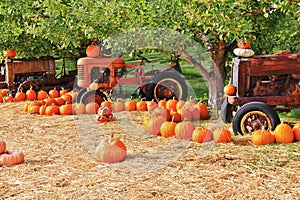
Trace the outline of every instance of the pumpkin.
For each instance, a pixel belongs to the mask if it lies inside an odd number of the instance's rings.
[[[51,98],[55,98],[60,97],[59,91],[55,88],[54,88],[50,90],[49,93],[49,97]]]
[[[45,110],[45,114],[48,116],[57,115],[59,114],[59,107],[56,105],[48,105]]]
[[[6,89],[0,89],[0,96],[3,96],[1,97],[6,96],[8,95],[8,91],[10,90]]]
[[[0,154],[1,154],[6,151],[6,145],[5,141],[0,139]]]
[[[99,85],[96,81],[98,80],[95,80],[95,81],[89,84],[89,90],[98,90],[99,89]]]
[[[6,151],[6,152],[1,154],[0,157],[0,166],[9,166],[23,163],[24,161],[24,156],[23,152],[19,151]]]
[[[256,130],[252,133],[251,138],[251,140],[254,145],[262,145],[271,144],[275,142],[275,136],[273,134],[266,130]]]
[[[30,89],[26,91],[26,99],[30,101],[32,101],[36,100],[37,94],[36,93],[32,88],[31,86]]]
[[[175,131],[175,137],[178,139],[190,140],[192,139],[192,135],[195,128],[193,123],[190,121],[182,121],[184,122],[180,122],[176,124]]]
[[[243,57],[251,57],[255,54],[253,50],[249,49],[247,49],[235,48],[234,51],[233,51],[236,56]]]
[[[293,130],[295,141],[300,141],[300,122],[298,122],[293,126]]]
[[[199,120],[200,118],[200,111],[198,107],[194,106],[190,107],[187,108],[190,110],[190,111],[192,115],[192,120]]]
[[[119,101],[115,102],[112,104],[112,110],[115,112],[119,112],[124,110],[125,108],[125,107],[124,103],[123,103]]]
[[[276,142],[281,143],[290,143],[294,141],[294,134],[292,129],[290,125],[288,124],[282,123],[277,125],[274,131],[274,135],[275,135]]]
[[[136,102],[131,99],[125,102],[125,110],[128,111],[132,111],[136,110]]]
[[[71,90],[73,91],[68,92],[68,94],[72,96],[72,101],[73,103],[76,99],[78,95],[78,92]]]
[[[60,96],[64,96],[63,95],[68,93],[69,91],[68,90],[63,88],[62,86],[61,89],[59,91]]]
[[[205,103],[202,103],[200,102],[195,105],[199,110],[200,114],[200,119],[207,119],[209,115],[209,112],[207,107]]]
[[[33,103],[29,105],[28,108],[28,113],[33,114],[39,114],[40,105],[35,103]]]
[[[4,102],[13,102],[14,101],[14,97],[10,95],[8,96],[4,96],[3,99]]]
[[[75,103],[77,104],[73,105],[74,112],[76,115],[80,115],[85,113],[85,104],[81,103]]]
[[[152,118],[151,117],[148,121],[144,122],[145,128],[146,131],[151,135],[159,135],[160,133],[160,128],[163,122],[165,122],[165,117],[159,116],[158,117]]]
[[[236,92],[236,87],[231,83],[231,79],[230,79],[228,84],[224,86],[223,91],[225,92],[223,93],[230,96],[235,94]]]
[[[54,99],[56,103],[55,104],[59,106],[61,106],[65,104],[65,100],[61,97],[58,97],[54,98]]]
[[[172,120],[172,121],[176,122],[176,123],[181,121],[181,114],[177,113],[179,112],[172,110],[170,112],[170,117]]]
[[[14,58],[15,57],[17,53],[16,52],[14,49],[11,49],[4,53],[4,56],[10,58]]]
[[[136,110],[141,111],[147,111],[147,103],[144,101],[138,101],[136,104]]]
[[[73,113],[73,108],[72,104],[65,104],[59,107],[59,114],[62,115],[72,115]]]
[[[105,106],[100,106],[98,110],[97,111],[97,115],[101,117],[103,116],[107,117],[111,116],[112,112],[112,111],[109,107]]]
[[[100,47],[97,45],[90,44],[92,45],[88,45],[86,49],[86,53],[87,57],[91,57],[95,58],[99,56],[100,56],[101,52]]]
[[[210,129],[202,127],[199,127],[195,128],[192,134],[192,141],[195,142],[201,143],[208,142],[212,140],[213,140],[213,133]]]
[[[86,103],[85,110],[86,114],[96,114],[100,106],[95,102],[91,102],[87,104]]]
[[[67,94],[64,94],[60,96],[65,102],[65,103],[72,104],[73,100],[73,98],[70,94],[66,93]]]
[[[186,101],[185,105],[188,106],[193,106],[197,104],[197,101],[191,98],[193,97],[191,96],[190,95],[189,100]]]
[[[177,111],[176,108],[176,107],[178,100],[174,99],[176,98],[174,96],[173,99],[168,100],[166,104],[166,108],[171,111],[171,110],[176,111]]]
[[[4,97],[0,96],[0,103],[3,103],[3,98]]]
[[[56,100],[53,98],[47,98],[42,101],[44,101],[46,105],[56,105]]]
[[[246,49],[250,47],[250,41],[249,40],[245,40],[245,43],[242,38],[240,38],[237,44],[238,48],[242,49]]]
[[[123,142],[119,139],[112,136],[110,138],[106,138],[100,142],[97,146],[95,150],[95,155],[97,160],[101,162],[109,163],[113,163],[122,161],[125,158],[127,151],[126,147]]]
[[[163,100],[159,100],[158,103],[158,107],[162,107],[166,108],[166,106],[167,100],[165,99],[161,99]]]
[[[146,102],[147,106],[147,110],[150,111],[151,111],[155,110],[158,106],[158,105],[153,99],[152,101],[148,101]]]
[[[175,128],[177,124],[177,123],[170,121],[172,122],[166,121],[164,122],[163,122],[160,128],[160,134],[164,137],[166,138],[175,136]]]
[[[176,105],[176,109],[177,111],[181,109],[182,107],[183,109],[183,105],[184,106],[186,102],[184,100],[181,100],[177,101]]]
[[[154,117],[161,116],[165,117],[165,120],[168,121],[171,119],[170,112],[169,110],[163,107],[158,107],[152,111],[150,115],[152,116],[150,117]]]
[[[40,90],[39,92],[38,90],[37,96],[37,100],[43,100],[47,98],[48,98],[48,93],[46,91],[42,90]]]
[[[213,138],[216,143],[226,143],[231,142],[231,133],[228,129],[224,128],[216,128],[213,132]]]
[[[192,121],[192,114],[190,110],[191,109],[186,108],[188,107],[183,107],[185,108],[182,108],[176,111],[178,112],[178,113],[181,117],[181,121]]]
[[[39,109],[39,114],[42,115],[46,115],[46,111],[47,105],[41,105]]]
[[[29,103],[27,102],[26,102],[23,107],[23,111],[26,112],[28,112]]]
[[[20,102],[18,101],[22,101],[26,100],[26,94],[24,92],[20,91],[18,91],[15,95],[14,100]]]

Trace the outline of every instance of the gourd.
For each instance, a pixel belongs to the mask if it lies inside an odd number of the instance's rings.
[[[252,49],[245,49],[239,48],[235,48],[233,52],[236,56],[243,57],[250,57],[254,56],[255,53],[254,52]]]

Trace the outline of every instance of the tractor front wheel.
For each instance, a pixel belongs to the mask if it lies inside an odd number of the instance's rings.
[[[101,105],[102,102],[107,100],[107,99],[106,95],[102,92],[98,90],[89,90],[82,94],[82,95],[80,99],[80,102],[86,104],[95,102],[100,105]]]

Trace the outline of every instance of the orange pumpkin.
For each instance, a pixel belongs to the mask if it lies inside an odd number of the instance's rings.
[[[18,91],[15,96],[14,99],[14,100],[19,102],[20,101],[24,101],[26,98],[26,94],[24,92],[20,91]]]
[[[184,100],[181,100],[177,101],[176,105],[176,109],[177,111],[181,109],[182,107],[183,109],[183,105],[184,106],[186,102]]]
[[[46,115],[46,111],[47,105],[41,105],[39,109],[39,114],[42,115]]]
[[[136,104],[136,109],[139,111],[147,111],[147,103],[144,101],[138,101]]]
[[[294,135],[293,130],[289,124],[282,123],[282,124],[277,125],[274,131],[274,135],[275,135],[276,142],[281,143],[290,143],[294,141]]]
[[[98,45],[94,45],[92,44],[88,46],[87,45],[86,52],[87,57],[91,57],[95,58],[101,55],[101,51],[99,46]]]
[[[3,103],[3,98],[4,97],[0,96],[0,103]]]
[[[59,107],[59,114],[62,115],[72,115],[73,113],[73,108],[72,104],[65,104]]]
[[[273,134],[266,130],[257,130],[253,132],[251,136],[251,140],[254,145],[262,145],[271,144],[275,142],[275,136]]]
[[[30,101],[36,100],[37,95],[35,91],[31,88],[30,89],[26,91],[26,99]]]
[[[39,114],[40,105],[35,103],[33,103],[29,105],[28,108],[28,113],[33,114]]]
[[[4,96],[3,99],[4,102],[13,102],[14,101],[14,97],[10,95],[8,96]]]
[[[9,166],[23,163],[24,161],[24,156],[23,152],[19,151],[6,151],[6,152],[1,154],[0,157],[0,166]]]
[[[231,83],[231,79],[230,79],[228,84],[224,86],[223,91],[225,92],[223,93],[230,96],[235,94],[236,92],[236,87]]]
[[[165,118],[161,116],[157,116],[159,117],[151,118],[149,119],[148,122],[145,123],[146,127],[145,125],[145,130],[151,135],[159,135],[160,133],[160,128],[163,122],[165,122]]]
[[[181,113],[180,115],[177,111],[171,110],[170,113],[170,118],[173,122],[177,122],[176,123],[181,121]]]
[[[63,98],[61,97],[58,97],[54,98],[54,99],[56,103],[55,104],[59,106],[61,106],[65,104],[65,102]]]
[[[161,99],[163,100],[159,100],[158,103],[158,107],[162,107],[166,108],[166,103],[167,103],[166,99]]]
[[[155,110],[158,106],[158,105],[153,99],[152,101],[148,101],[146,102],[147,106],[147,110],[150,111],[151,111]]]
[[[14,49],[11,49],[4,53],[4,56],[10,58],[14,58],[15,57],[17,53],[16,52]]]
[[[114,102],[112,106],[112,110],[115,112],[119,112],[124,110],[125,108],[125,107],[124,103],[123,103],[119,101],[115,102]]]
[[[66,93],[67,94],[63,94],[60,96],[66,103],[71,104],[72,104],[73,100],[73,98],[70,94]]]
[[[198,107],[200,114],[200,119],[207,119],[209,115],[209,112],[207,107],[205,103],[202,103],[200,102],[198,103],[194,106]]]
[[[52,88],[49,92],[49,97],[51,98],[55,98],[60,97],[59,91],[55,88],[53,90]]]
[[[42,101],[44,101],[46,105],[56,105],[56,100],[53,98],[47,98]]]
[[[0,154],[1,154],[6,151],[6,145],[5,141],[0,139]]]
[[[193,123],[190,121],[182,121],[184,122],[180,122],[176,124],[175,131],[175,135],[177,139],[191,140],[192,139],[192,135],[195,128]]]
[[[293,130],[295,141],[300,141],[300,122],[298,122],[293,126]]]
[[[95,150],[95,155],[97,160],[101,162],[109,163],[113,163],[122,161],[125,158],[127,151],[126,147],[123,142],[119,139],[112,136],[110,138],[106,138],[99,143]]]
[[[125,110],[128,111],[132,111],[136,110],[136,102],[131,99],[125,102]]]
[[[92,102],[87,104],[86,103],[85,110],[86,114],[96,114],[100,106],[96,102]]]
[[[216,128],[213,132],[213,138],[216,143],[226,143],[231,142],[231,133],[228,129],[224,128]]]
[[[110,109],[111,110],[112,110],[112,106],[111,102],[107,101],[103,101],[102,103],[101,101],[100,107],[106,107]]]
[[[171,111],[171,110],[176,111],[177,111],[176,107],[178,100],[175,99],[175,97],[172,99],[168,100],[166,104],[166,108]]]
[[[182,108],[176,111],[178,112],[178,113],[181,117],[181,121],[192,121],[192,114],[188,108],[187,107],[183,107],[185,108]]]
[[[89,86],[89,90],[98,90],[99,88],[99,84],[98,83],[94,81],[95,82],[90,83]]]
[[[166,122],[167,121],[171,120],[170,111],[167,109],[163,107],[158,107],[151,112],[151,117],[154,117],[161,116],[165,117]]]
[[[38,90],[37,96],[37,100],[43,100],[47,98],[48,98],[48,93],[46,91],[42,90],[40,90],[39,92]]]
[[[250,41],[249,40],[245,40],[245,43],[242,38],[240,38],[237,45],[239,47],[237,48],[245,49],[249,48],[250,44]]]
[[[195,142],[202,143],[207,142],[213,140],[213,132],[207,128],[202,127],[199,127],[195,128],[195,129],[192,134],[192,141]]]
[[[61,89],[59,91],[60,96],[64,96],[63,95],[68,93],[69,91],[68,90],[63,88],[62,86]]]
[[[175,136],[175,128],[177,124],[174,122],[164,121],[166,122],[163,122],[160,128],[160,134],[164,137],[166,138]]]
[[[74,112],[76,115],[80,115],[85,113],[85,104],[81,103],[77,103],[72,107],[74,108]]]
[[[59,107],[56,105],[48,105],[45,110],[45,114],[48,116],[57,115],[59,114]]]
[[[0,89],[0,96],[7,96],[8,95],[8,91],[10,90],[7,89]]]

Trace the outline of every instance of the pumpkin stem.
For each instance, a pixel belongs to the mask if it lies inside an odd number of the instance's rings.
[[[111,143],[114,135],[113,133],[110,134],[109,143]]]

